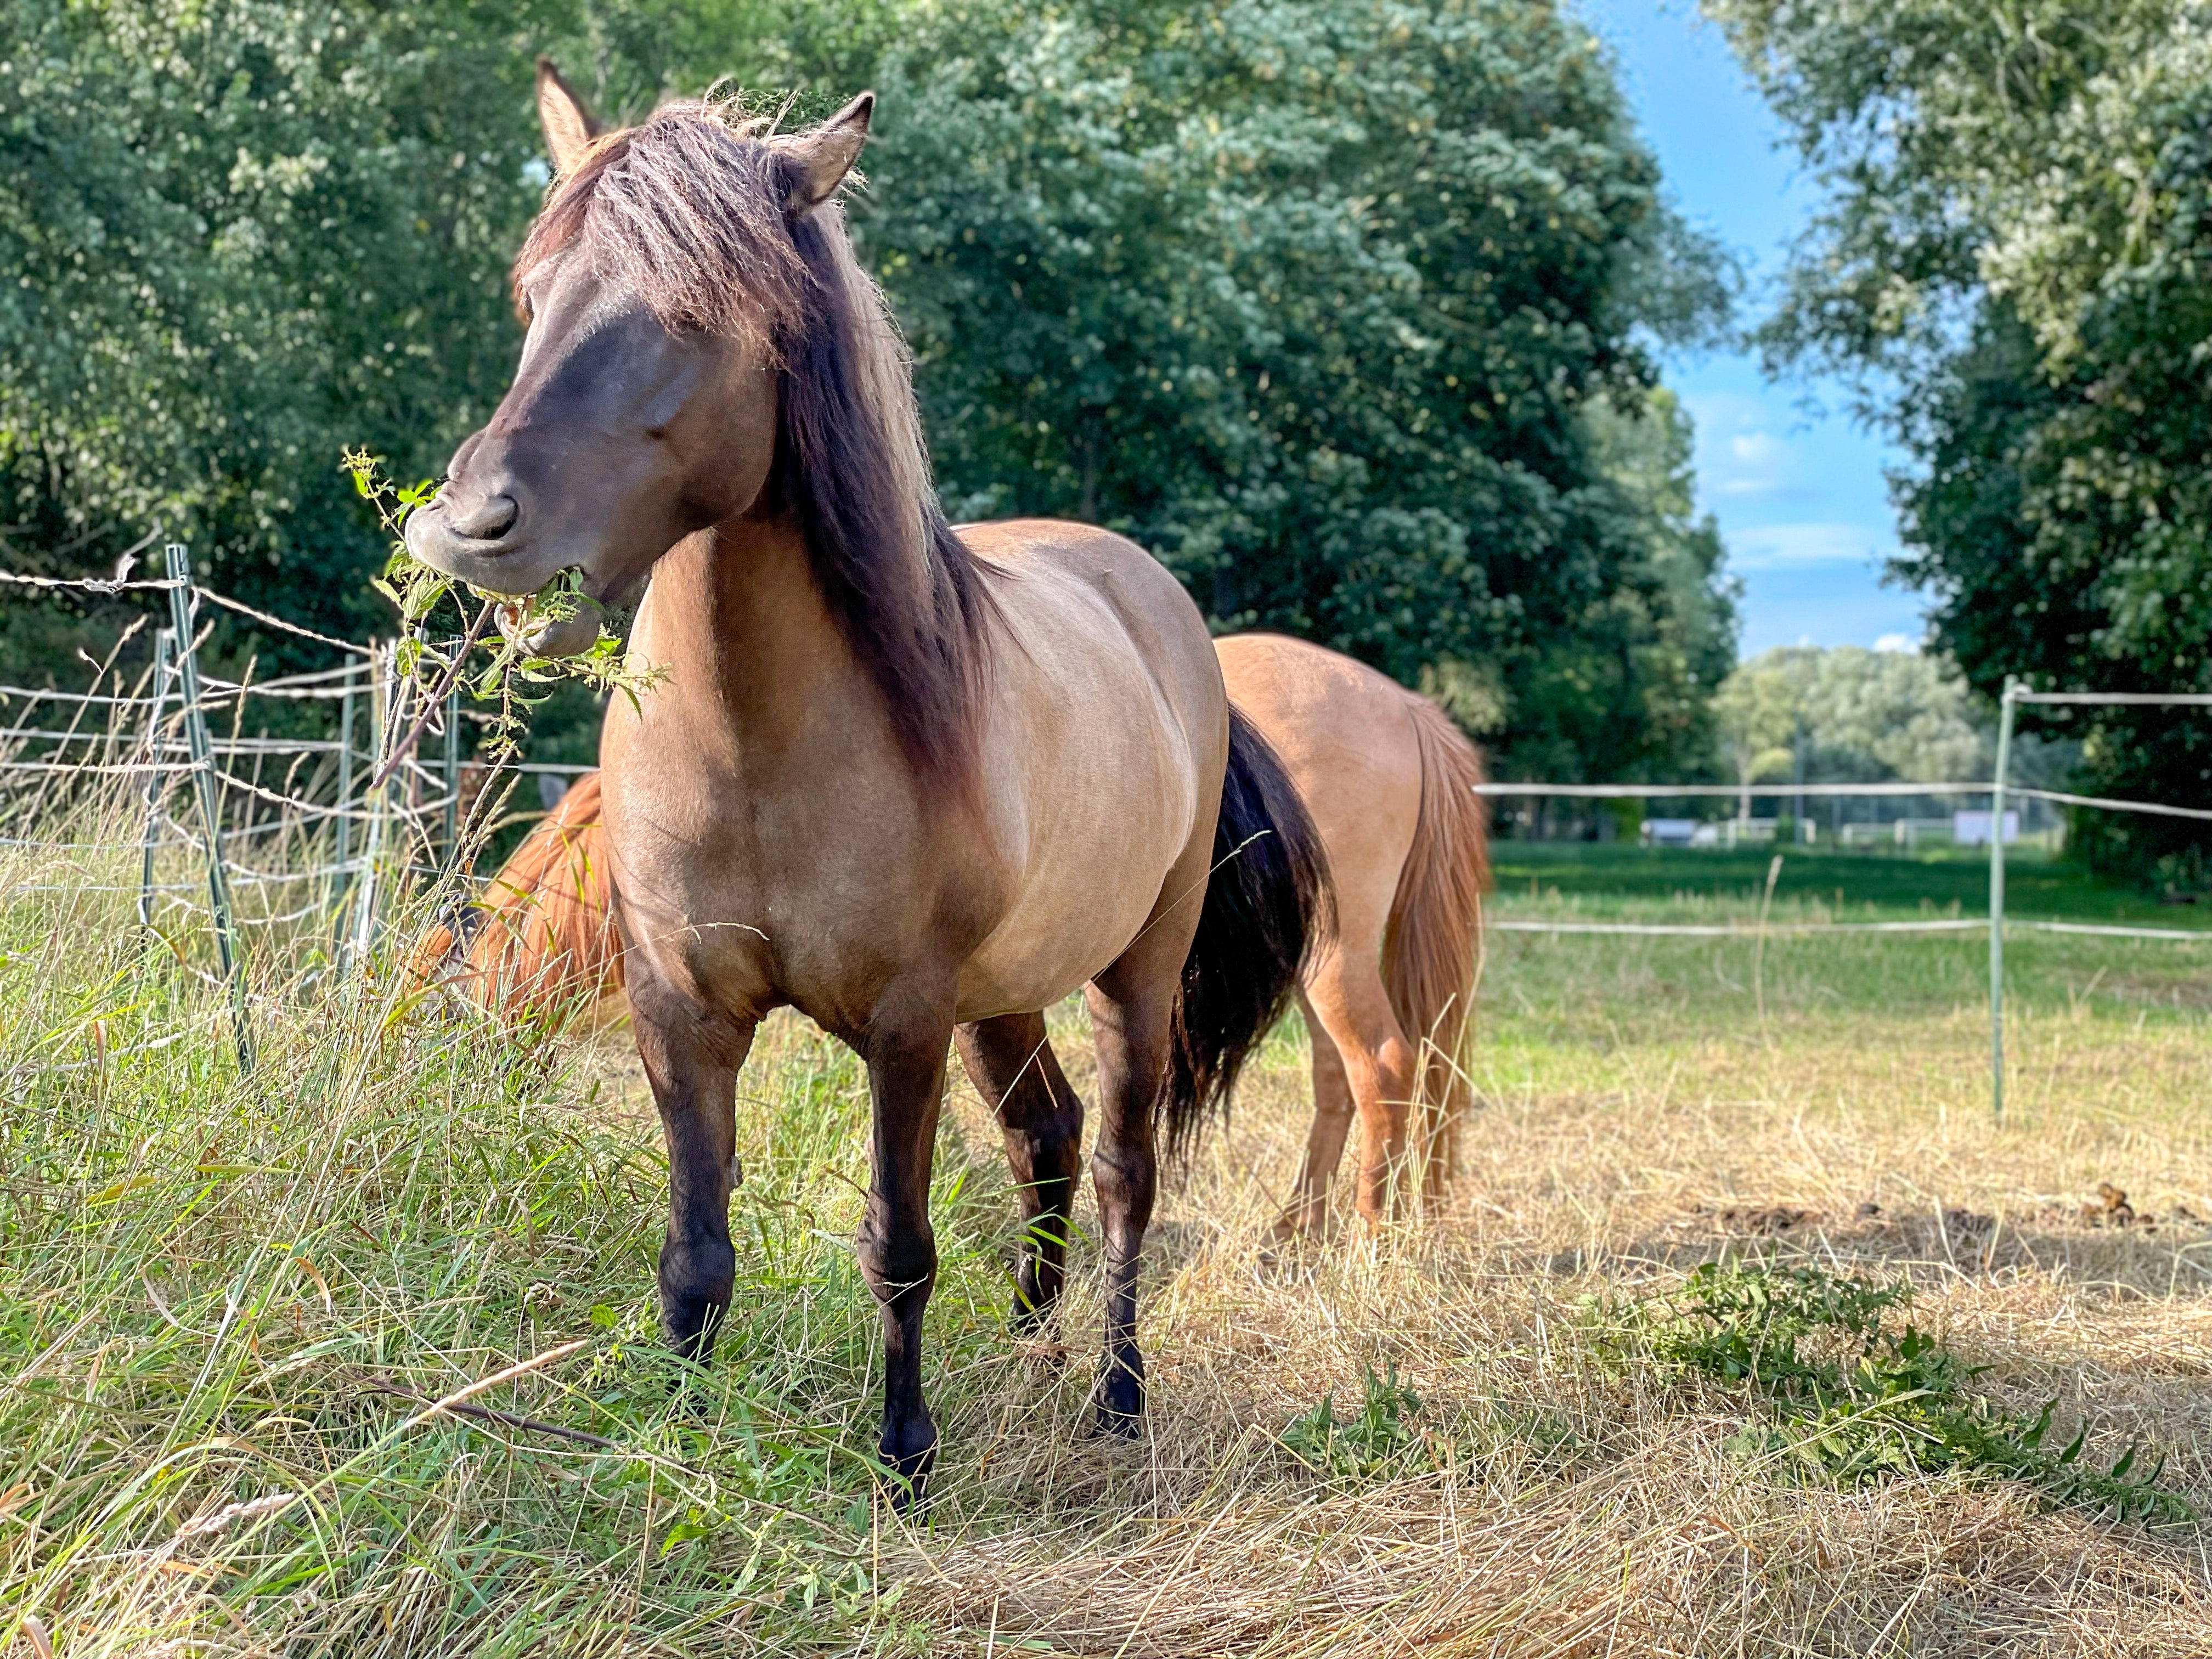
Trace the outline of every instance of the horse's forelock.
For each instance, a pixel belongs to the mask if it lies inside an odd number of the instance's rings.
[[[517,278],[553,253],[576,248],[587,255],[601,278],[626,286],[666,327],[744,339],[770,359],[806,312],[808,276],[784,221],[781,159],[757,136],[758,123],[730,119],[726,106],[707,100],[682,100],[664,106],[643,124],[601,138],[553,192],[514,263]]]

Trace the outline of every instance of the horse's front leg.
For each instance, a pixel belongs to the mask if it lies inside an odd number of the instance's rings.
[[[855,1243],[861,1271],[881,1305],[885,1343],[885,1382],[879,1452],[884,1465],[909,1484],[897,1499],[901,1507],[918,1498],[934,1455],[938,1433],[921,1396],[921,1354],[923,1316],[936,1277],[937,1256],[928,1210],[932,1164],[952,1023],[949,1009],[872,1020],[862,1051],[868,1066],[872,1103],[871,1185]]]
[[[735,1079],[754,1038],[754,1023],[688,1016],[679,1011],[665,1018],[647,1013],[633,994],[634,1022],[638,1046],[662,1121],[670,1169],[670,1214],[659,1261],[658,1282],[663,1328],[672,1346],[694,1361],[708,1359],[732,1294],[735,1263],[728,1225],[734,1143]]]

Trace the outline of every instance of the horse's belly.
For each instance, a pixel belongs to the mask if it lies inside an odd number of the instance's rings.
[[[964,966],[959,978],[957,1011],[961,1022],[1048,1007],[1078,989],[1118,957],[1146,924],[1170,870],[1187,843],[1189,828],[1187,816],[1169,846],[1170,829],[1164,823],[1151,837],[1085,838],[1089,844],[1039,850],[1028,882],[1014,908]]]
[[[1009,670],[1002,684],[1002,763],[994,780],[1003,845],[1014,849],[1012,901],[960,974],[958,1006],[962,1019],[1042,1008],[1069,994],[1115,961],[1146,925],[1170,876],[1196,833],[1202,774],[1218,763],[1194,754],[1188,715],[1129,643],[1115,641],[1103,617],[1084,639],[1073,629],[1035,648],[1034,659],[1054,664],[1053,681],[1023,684],[1020,670]]]

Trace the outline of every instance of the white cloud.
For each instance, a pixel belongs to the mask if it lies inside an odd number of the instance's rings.
[[[1921,648],[1920,642],[1913,637],[1902,633],[1884,633],[1875,639],[1872,647],[1875,652],[1918,655]]]
[[[1763,428],[1729,437],[1724,453],[1707,453],[1701,472],[1711,493],[1727,497],[1769,496],[1793,491],[1802,469],[1791,445]]]
[[[1740,570],[1780,569],[1823,564],[1863,563],[1887,553],[1893,539],[1886,529],[1850,522],[1811,522],[1765,526],[1735,530],[1729,534],[1732,566]]]

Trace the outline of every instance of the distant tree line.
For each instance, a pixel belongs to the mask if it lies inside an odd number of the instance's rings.
[[[520,335],[505,299],[505,265],[544,182],[528,93],[532,55],[550,49],[609,116],[635,118],[664,94],[723,80],[811,116],[862,83],[884,95],[851,220],[911,339],[943,495],[955,514],[1067,514],[1123,529],[1170,563],[1218,629],[1276,628],[1338,646],[1436,694],[1516,772],[1555,777],[1656,778],[1709,757],[1711,696],[1733,663],[1734,618],[1717,534],[1692,509],[1686,419],[1659,384],[1652,351],[1717,329],[1728,301],[1725,261],[1673,215],[1595,37],[1547,0],[563,0],[489,5],[469,0],[15,0],[0,24],[0,556],[19,569],[102,570],[154,524],[196,543],[221,586],[319,629],[360,636],[385,621],[366,584],[380,542],[335,466],[342,446],[366,443],[406,477],[434,472],[503,389]],[[13,605],[0,635],[9,663],[62,660],[95,620],[65,605]]]
[[[1764,331],[1773,359],[1838,369],[1857,379],[1863,409],[1896,434],[1912,462],[1897,487],[1906,546],[1893,570],[1934,598],[1934,641],[1985,696],[2014,674],[2043,689],[2212,691],[2212,17],[2189,0],[1704,0],[1829,191],[1829,206],[1796,252],[1784,301]],[[2212,806],[2212,725],[2197,710],[2033,711],[2029,726],[2081,741],[2082,783],[2095,793]],[[2202,882],[2208,860],[2203,827],[2181,820],[2090,814],[2079,819],[2071,842],[2113,871]]]

